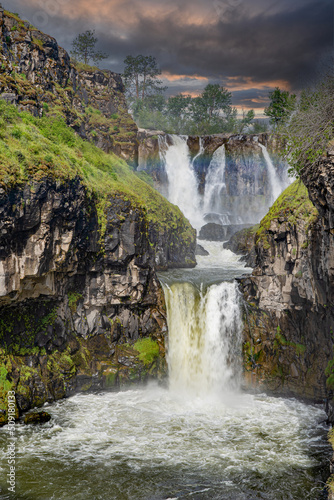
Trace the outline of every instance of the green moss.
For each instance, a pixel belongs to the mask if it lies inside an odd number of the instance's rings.
[[[145,365],[149,365],[157,359],[159,355],[159,347],[158,343],[150,338],[139,339],[134,345],[133,348],[140,353],[139,358]]]
[[[292,347],[296,352],[296,354],[300,356],[304,354],[306,350],[306,346],[302,344],[292,342],[287,340],[283,334],[281,332],[280,326],[277,326],[277,330],[275,335],[276,347],[279,345]]]
[[[77,304],[79,300],[83,298],[82,294],[75,292],[69,292],[68,295],[68,303],[72,313],[75,313],[77,308]]]
[[[171,204],[145,181],[140,178],[133,171],[123,160],[112,154],[107,154],[89,142],[83,140],[70,128],[66,124],[62,118],[46,116],[37,119],[28,113],[19,113],[15,107],[0,100],[0,133],[2,140],[0,144],[0,186],[7,188],[33,180],[40,180],[46,177],[50,177],[62,182],[80,177],[90,193],[98,200],[97,206],[102,239],[106,226],[106,212],[110,197],[118,194],[131,201],[133,206],[142,208],[146,214],[147,220],[154,225],[157,231],[168,228],[177,228],[179,238],[187,243],[194,241],[195,234],[189,222],[185,218],[178,207]],[[21,152],[22,156],[17,155],[17,151]],[[15,138],[12,133],[15,128]]]
[[[266,216],[261,220],[259,229],[256,234],[256,240],[257,244],[262,243],[263,247],[267,249],[270,248],[268,237],[268,231],[270,228],[272,221],[282,218],[288,224],[292,227],[296,225],[298,221],[304,221],[306,231],[318,216],[317,210],[309,199],[308,192],[305,186],[300,180],[296,180],[282,193],[272,206]]]
[[[43,41],[35,37],[32,37],[32,42],[37,45],[41,48],[43,48],[44,44]]]
[[[80,62],[78,62],[74,61],[73,63],[76,69],[80,72],[92,72],[99,71],[99,69],[97,66],[93,66]]]

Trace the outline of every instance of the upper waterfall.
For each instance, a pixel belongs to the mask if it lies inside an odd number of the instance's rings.
[[[267,167],[271,190],[271,202],[274,202],[276,200],[283,190],[283,187],[279,178],[277,174],[274,166],[272,162],[269,154],[266,147],[260,143],[259,142],[259,146],[261,147],[263,155],[265,159]]]
[[[159,136],[159,143],[160,157],[168,177],[168,192],[167,197],[170,202],[178,206],[194,227],[198,229],[203,225],[203,220],[201,210],[201,200],[198,191],[198,184],[190,157],[186,136],[170,135],[169,138],[172,143],[168,145],[167,136]]]
[[[225,169],[226,163],[225,146],[223,143],[214,153],[208,169],[205,184],[203,207],[204,213],[213,212],[219,213],[221,210],[221,203],[220,199],[223,189],[226,188],[225,179]],[[223,224],[229,224],[228,219]]]

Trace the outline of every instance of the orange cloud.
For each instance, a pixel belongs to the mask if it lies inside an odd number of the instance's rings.
[[[184,80],[195,80],[208,82],[208,78],[196,74],[194,75],[183,75],[173,74],[169,72],[162,72],[161,77],[171,82],[179,81]]]
[[[288,81],[284,80],[263,81],[259,82],[260,81],[256,81],[251,77],[241,77],[235,76],[237,77],[227,77],[226,85],[230,91],[240,91],[252,89],[264,90],[268,90],[268,88],[273,88],[278,87],[282,88],[286,90],[290,90],[290,85]]]

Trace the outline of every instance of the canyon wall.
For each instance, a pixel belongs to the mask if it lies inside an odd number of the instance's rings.
[[[334,241],[333,208],[334,157],[327,157],[316,166],[304,168],[301,175],[302,181],[297,181],[282,194],[262,221],[255,235],[250,235],[255,243],[255,268],[251,276],[242,280],[241,285],[246,301],[244,359],[248,382],[281,393],[292,394],[315,400],[331,399],[334,387],[333,354],[334,310],[333,305]]]

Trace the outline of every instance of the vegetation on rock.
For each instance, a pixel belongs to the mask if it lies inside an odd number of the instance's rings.
[[[256,244],[262,243],[264,248],[269,248],[269,243],[267,235],[273,221],[278,220],[281,222],[285,222],[292,226],[296,225],[298,219],[304,221],[305,226],[305,230],[310,226],[312,222],[316,220],[318,212],[310,200],[307,189],[301,180],[297,180],[284,191],[274,203],[265,217],[261,220],[259,229],[257,230],[256,237]]]
[[[147,214],[148,221],[162,228],[178,228],[178,237],[189,243],[194,238],[194,233],[189,223],[184,217],[178,207],[171,204],[146,182],[146,176],[138,176],[133,171],[123,160],[113,154],[107,154],[89,142],[82,139],[69,127],[61,117],[47,117],[37,118],[26,112],[19,112],[16,107],[0,100],[0,185],[7,190],[15,185],[42,179],[48,177],[63,181],[69,180],[79,176],[89,191],[97,196],[101,228],[105,226],[105,209],[108,197],[117,194],[145,210]]]
[[[322,80],[312,87],[304,90],[301,94],[296,111],[293,115],[286,129],[283,129],[281,133],[286,143],[286,150],[285,155],[291,167],[290,172],[297,176],[304,167],[317,164],[321,158],[325,155],[328,148],[333,148],[334,144],[334,78],[333,67]]]

